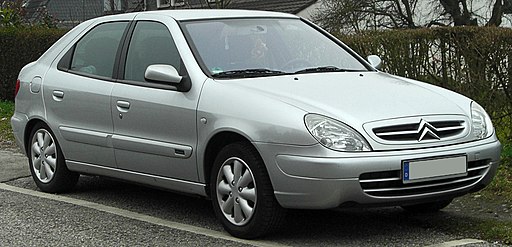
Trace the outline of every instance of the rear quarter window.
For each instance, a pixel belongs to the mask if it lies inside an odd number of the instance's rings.
[[[113,22],[98,25],[92,29],[75,44],[74,48],[69,52],[72,52],[71,56],[64,56],[63,59],[71,59],[68,70],[73,71],[88,75],[112,78],[114,66],[114,64],[121,39],[128,24],[127,22]]]

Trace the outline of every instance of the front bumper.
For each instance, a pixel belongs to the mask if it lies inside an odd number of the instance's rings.
[[[319,209],[333,208],[343,205],[404,205],[452,198],[481,189],[490,183],[496,172],[500,158],[501,146],[495,136],[485,140],[449,146],[423,149],[357,153],[344,153],[328,150],[319,145],[302,147],[263,143],[254,143],[262,156],[272,182],[276,198],[281,205],[286,208]],[[454,155],[466,155],[468,163],[468,177],[447,179],[416,184],[403,184],[400,178],[402,161],[427,158],[443,157]]]

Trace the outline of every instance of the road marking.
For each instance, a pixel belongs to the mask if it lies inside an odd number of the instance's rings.
[[[240,239],[229,235],[227,233],[190,225],[163,219],[130,211],[96,203],[78,199],[52,194],[45,193],[8,185],[4,183],[0,183],[0,189],[27,195],[71,204],[96,210],[123,217],[170,228],[185,231],[218,239],[221,239],[249,245],[265,247],[276,247],[287,246],[269,241],[249,240]]]
[[[460,239],[462,240],[458,240],[450,241],[438,244],[430,245],[426,247],[450,247],[467,245],[472,244],[485,243],[487,242],[483,240],[473,239]]]

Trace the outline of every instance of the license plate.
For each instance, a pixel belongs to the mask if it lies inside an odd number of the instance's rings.
[[[458,156],[454,157],[435,158],[416,160],[402,161],[402,177],[403,183],[411,183],[442,179],[449,178],[458,177],[467,175],[467,156]]]

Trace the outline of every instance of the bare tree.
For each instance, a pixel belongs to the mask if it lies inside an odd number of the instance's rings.
[[[491,18],[489,20],[486,24],[486,26],[500,26],[504,15],[505,13],[505,1],[501,0],[496,0],[496,1],[493,6]],[[512,2],[509,0],[509,4]]]
[[[325,0],[325,11],[315,17],[319,21],[328,29],[347,28],[353,30],[385,28],[414,28],[418,26],[414,17],[419,0],[347,0],[343,1],[333,0]]]
[[[455,26],[463,26],[472,25],[474,26],[478,24],[476,18],[473,18],[473,13],[469,10],[468,5],[466,0],[440,0],[439,2],[445,11],[444,15],[450,15],[453,20]]]
[[[324,0],[325,6],[322,12],[314,17],[319,22],[326,28],[332,31],[358,31],[362,29],[403,28],[413,28],[439,25],[444,26],[448,25],[461,26],[471,25],[476,26],[483,17],[476,14],[473,8],[473,0]],[[505,5],[512,0],[480,0],[490,2],[487,8],[492,9],[491,14],[483,25],[494,26],[500,26],[505,12]]]
[[[453,22],[453,26],[478,26],[478,17],[483,18],[477,15],[471,8],[472,1],[464,0],[439,0],[439,1],[445,12],[441,13],[450,17]],[[505,13],[505,4],[511,0],[493,0],[488,2],[492,3],[487,8],[491,8],[492,5],[491,15],[485,23],[484,25],[489,26],[500,26]]]

